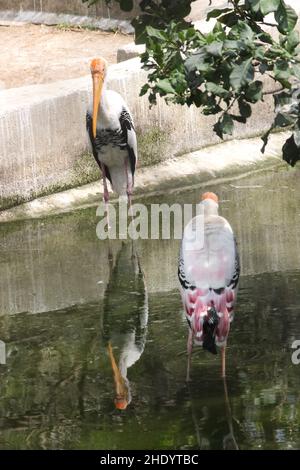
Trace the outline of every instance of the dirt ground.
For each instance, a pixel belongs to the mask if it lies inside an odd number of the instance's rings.
[[[46,83],[63,79],[75,78],[89,74],[89,60],[96,56],[104,56],[110,64],[116,62],[117,49],[121,46],[133,41],[132,36],[119,33],[112,33],[96,31],[73,29],[73,30],[50,26],[22,24],[10,26],[0,26],[0,89],[24,86],[26,85]]]

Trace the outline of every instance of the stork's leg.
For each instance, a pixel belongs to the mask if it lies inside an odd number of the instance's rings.
[[[221,349],[221,375],[223,378],[226,377],[226,345],[223,345]]]
[[[106,174],[105,166],[102,162],[101,164],[101,169],[103,177],[103,183],[104,189],[103,198],[105,203],[107,204],[109,200],[109,194],[107,185]]]
[[[226,442],[234,444],[233,445],[235,450],[239,450],[239,448],[236,440],[234,434],[233,422],[231,409],[228,392],[227,386],[226,379],[227,378],[223,377],[224,395],[225,399],[225,403],[227,419],[228,424],[230,433],[224,437],[223,440],[223,447]]]
[[[109,193],[107,185],[106,173],[105,166],[102,162],[101,165],[101,169],[103,177],[103,183],[104,189],[103,198],[105,203],[105,207],[107,218],[107,224],[108,228],[110,228],[109,217],[109,209],[108,205],[109,197]]]
[[[186,381],[189,382],[191,381],[190,376],[191,358],[192,351],[193,345],[193,333],[191,328],[189,328],[189,331],[187,345],[187,353],[188,357],[187,364],[187,370]]]
[[[127,185],[127,194],[129,209],[129,211],[131,218],[132,223],[134,219],[133,214],[131,199],[133,190],[133,177],[129,164],[128,157],[126,157],[125,160],[125,170]]]

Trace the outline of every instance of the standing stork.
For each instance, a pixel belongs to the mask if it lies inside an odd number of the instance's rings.
[[[225,377],[225,349],[231,321],[233,320],[233,311],[237,293],[240,269],[239,258],[235,238],[231,227],[226,219],[218,215],[218,198],[213,192],[203,193],[201,203],[202,215],[193,218],[185,228],[180,251],[178,274],[181,294],[189,329],[187,349],[188,355],[187,380],[190,381],[190,366],[193,343],[201,345],[213,354],[217,354],[216,346],[220,346],[222,355],[222,377]],[[203,229],[203,237],[194,235],[198,229]],[[197,217],[202,217],[203,225],[197,224]]]
[[[132,192],[134,184],[134,176],[137,159],[137,146],[136,135],[132,118],[129,110],[121,95],[114,91],[106,89],[107,61],[102,58],[97,58],[92,60],[90,66],[93,84],[93,100],[92,105],[88,111],[86,117],[86,123],[94,157],[102,172],[104,188],[104,200],[106,204],[109,199],[109,194],[107,186],[107,178],[110,182],[113,189],[119,196],[127,196],[130,205]]]

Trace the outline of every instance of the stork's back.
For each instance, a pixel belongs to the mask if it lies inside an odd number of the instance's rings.
[[[181,253],[185,270],[186,280],[192,285],[199,288],[208,288],[219,289],[227,286],[232,278],[235,268],[236,249],[234,236],[230,225],[225,218],[217,215],[204,215],[203,223],[197,223],[196,217],[185,227]],[[196,235],[196,230],[202,230],[203,233]],[[190,243],[193,238],[193,232],[195,233],[194,242]]]

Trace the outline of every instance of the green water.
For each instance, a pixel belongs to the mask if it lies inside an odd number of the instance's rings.
[[[217,449],[230,448],[251,449],[300,449],[300,365],[293,365],[291,343],[300,337],[300,242],[299,171],[284,171],[254,176],[209,188],[221,196],[221,213],[229,219],[237,235],[242,263],[242,274],[235,319],[229,336],[226,384],[220,378],[220,358],[195,348],[192,360],[192,383],[185,384],[187,327],[182,311],[177,282],[178,240],[144,240],[134,243],[102,242],[97,239],[95,208],[59,217],[0,226],[0,339],[6,343],[6,365],[0,365],[0,449]],[[117,365],[123,359],[127,364],[127,386],[130,394],[127,410],[115,409],[115,383],[107,344],[112,346]],[[150,199],[145,202],[198,202],[202,187]]]

